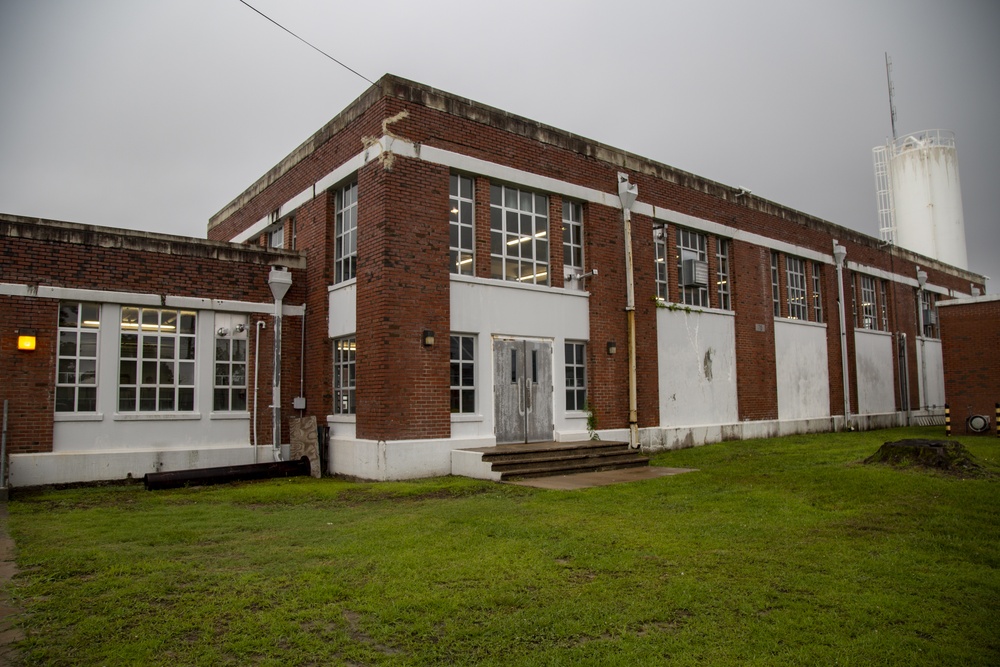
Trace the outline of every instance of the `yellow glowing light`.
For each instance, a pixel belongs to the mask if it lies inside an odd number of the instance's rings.
[[[18,335],[18,350],[31,351],[36,350],[36,336],[32,335]]]

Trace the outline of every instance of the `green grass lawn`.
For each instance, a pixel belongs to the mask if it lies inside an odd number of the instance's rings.
[[[914,470],[860,465],[884,441],[916,436],[942,437],[941,429],[908,429],[724,443],[656,455],[654,465],[699,468],[696,473],[577,491],[549,491],[454,478],[376,484],[297,479],[153,492],[134,486],[16,493],[8,508],[21,571],[8,590],[25,611],[20,652],[25,664],[66,665],[660,665],[1000,665],[1000,477],[959,478]],[[957,437],[981,460],[1000,470],[1000,440]]]

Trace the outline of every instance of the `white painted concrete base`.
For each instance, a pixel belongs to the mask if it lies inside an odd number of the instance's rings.
[[[493,481],[501,480],[501,474],[492,470],[492,464],[482,461],[483,452],[466,450],[452,450],[451,455],[452,467],[451,474],[453,475]]]
[[[640,430],[640,442],[643,450],[651,452],[686,448],[724,441],[779,437],[799,434],[844,431],[844,416],[833,416],[810,419],[753,421],[716,425],[650,428]],[[871,430],[897,427],[905,425],[905,413],[888,413],[873,415],[852,415],[851,424],[855,430]]]
[[[452,474],[452,451],[458,449],[488,447],[496,445],[494,437],[464,439],[418,440],[385,441],[334,439],[330,445],[329,472],[367,480],[382,481],[409,479],[448,475]]]
[[[80,482],[121,480],[129,478],[142,478],[146,473],[255,463],[253,446],[243,444],[238,446],[202,447],[195,449],[171,449],[113,450],[16,454],[10,454],[10,487],[19,487]],[[261,448],[261,461],[270,460],[270,448]]]

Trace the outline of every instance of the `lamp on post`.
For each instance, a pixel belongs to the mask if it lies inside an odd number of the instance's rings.
[[[269,274],[268,284],[275,300],[274,329],[274,358],[272,408],[273,450],[273,456],[276,461],[280,459],[281,424],[280,420],[281,344],[282,320],[282,301],[291,286],[292,280],[291,273],[282,268],[272,267]]]

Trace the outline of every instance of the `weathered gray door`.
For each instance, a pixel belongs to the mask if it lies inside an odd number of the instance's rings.
[[[548,341],[502,338],[494,338],[494,394],[496,436],[498,445],[552,440],[553,435],[552,343]]]

